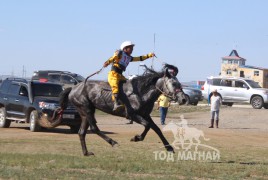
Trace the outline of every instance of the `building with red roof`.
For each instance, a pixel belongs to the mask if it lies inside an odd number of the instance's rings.
[[[237,51],[236,50],[232,50],[229,56],[222,57],[221,70],[220,75],[221,73],[221,76],[243,77],[251,79],[259,83],[259,85],[265,88],[268,88],[268,69],[266,68],[259,67],[255,66],[246,65],[246,59],[242,57],[239,56]]]

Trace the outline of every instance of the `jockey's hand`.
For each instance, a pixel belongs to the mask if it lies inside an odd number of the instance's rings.
[[[117,50],[114,52],[114,56],[118,56],[119,52],[119,50]]]
[[[147,55],[151,58],[152,57],[156,57],[154,53],[150,53]]]
[[[109,64],[109,62],[105,62],[103,66],[103,67],[107,67]]]

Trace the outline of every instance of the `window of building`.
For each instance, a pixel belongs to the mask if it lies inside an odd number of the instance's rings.
[[[231,75],[232,74],[232,70],[230,69],[228,69],[226,73],[226,74]]]
[[[240,77],[245,77],[244,72],[245,71],[240,71]]]
[[[229,62],[226,60],[222,60],[223,65],[224,64],[227,64]]]
[[[232,64],[233,61],[232,60],[228,60],[228,64]]]
[[[259,76],[259,71],[254,71],[254,76]]]

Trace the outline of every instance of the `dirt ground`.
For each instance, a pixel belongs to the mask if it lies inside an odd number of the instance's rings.
[[[181,113],[168,115],[166,122],[167,123],[171,121],[179,122],[182,115],[184,116],[184,119],[188,121],[188,126],[202,130],[207,138],[214,139],[214,142],[219,145],[223,143],[226,148],[231,148],[240,145],[247,147],[255,146],[256,147],[268,148],[268,110],[262,109],[259,110],[245,107],[223,107],[220,112],[220,129],[210,129],[208,128],[210,121],[210,112],[195,112],[180,114]],[[38,139],[44,136],[50,136],[60,138],[66,138],[66,134],[68,134],[68,138],[79,141],[79,140],[76,134],[70,134],[69,127],[61,126],[55,129],[45,130],[42,132],[30,132],[27,124],[23,124],[11,123],[11,128],[0,128],[0,139],[4,140],[5,139],[14,138],[21,139],[36,138]],[[102,131],[107,132],[107,135],[111,134],[114,139],[125,137],[128,138],[141,133],[144,127],[136,123],[130,125],[125,123],[129,121],[123,118],[107,115],[96,115],[99,127]],[[163,132],[171,144],[173,140],[171,132]],[[152,117],[158,126],[162,129],[163,127],[160,123],[159,117]],[[151,129],[147,136],[155,136],[157,143],[159,139]],[[103,141],[101,138],[99,141]]]

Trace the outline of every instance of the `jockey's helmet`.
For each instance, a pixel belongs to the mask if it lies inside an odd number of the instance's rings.
[[[124,50],[125,47],[130,46],[135,46],[135,44],[134,44],[130,41],[125,41],[121,44],[120,49],[120,50]]]

